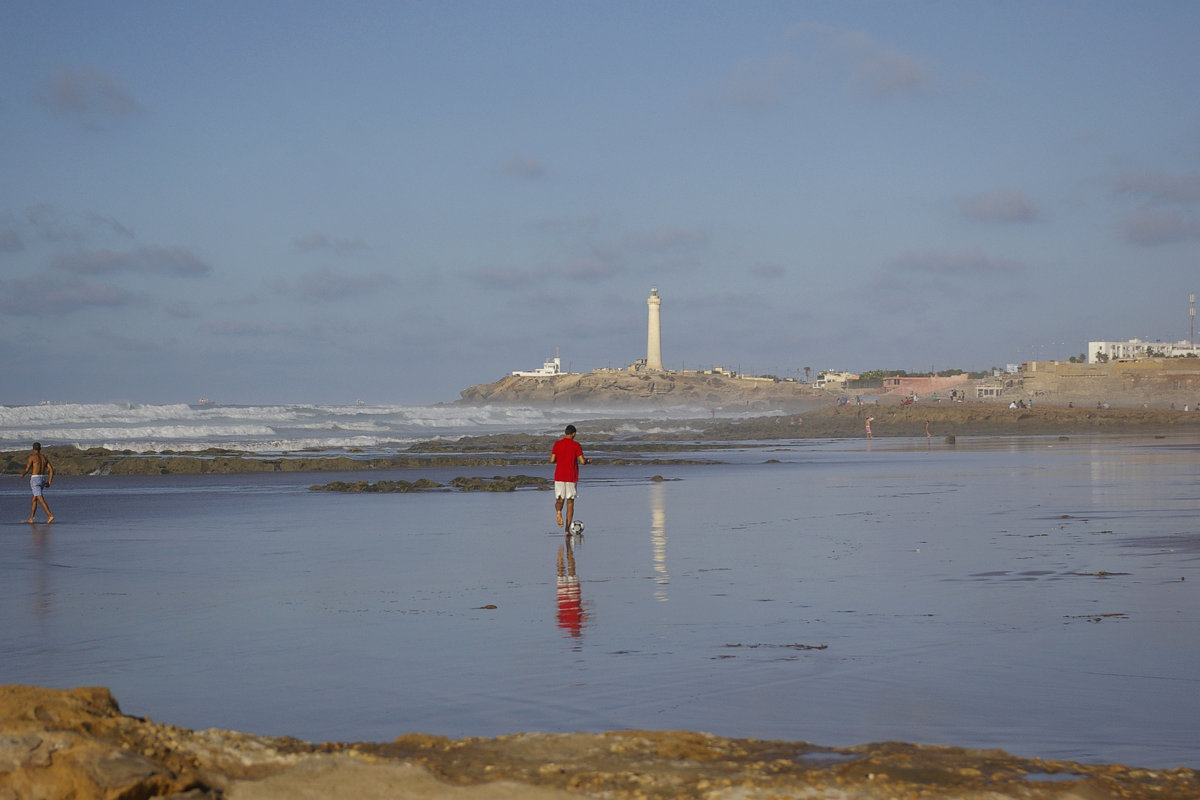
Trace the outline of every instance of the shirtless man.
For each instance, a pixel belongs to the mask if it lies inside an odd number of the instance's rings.
[[[48,523],[52,523],[55,518],[50,511],[43,497],[43,488],[48,488],[52,482],[54,471],[53,467],[48,458],[41,453],[41,443],[34,442],[32,451],[29,456],[24,470],[21,474],[22,479],[26,474],[31,474],[30,484],[32,492],[31,511],[28,523],[33,523],[35,514],[39,503],[46,514]]]

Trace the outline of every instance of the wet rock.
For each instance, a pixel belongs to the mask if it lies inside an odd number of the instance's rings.
[[[0,798],[69,798],[76,800],[165,797],[180,800],[343,798],[358,800],[410,797],[444,800],[528,798],[535,800],[655,798],[659,800],[830,797],[858,800],[906,799],[1049,800],[1124,798],[1128,800],[1200,797],[1200,775],[1193,769],[1147,770],[1114,764],[1096,765],[1015,757],[1001,751],[889,743],[830,748],[807,743],[726,738],[686,731],[619,731],[603,733],[529,734],[455,740],[413,733],[385,743],[312,743],[219,730],[195,731],[123,715],[105,689],[54,690],[25,686],[0,686]]]

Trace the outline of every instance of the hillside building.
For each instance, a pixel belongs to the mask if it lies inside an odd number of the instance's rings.
[[[1106,360],[1135,360],[1158,357],[1200,357],[1200,348],[1196,347],[1195,343],[1187,340],[1169,343],[1159,341],[1148,342],[1136,338],[1124,341],[1088,341],[1087,363],[1100,363]]]

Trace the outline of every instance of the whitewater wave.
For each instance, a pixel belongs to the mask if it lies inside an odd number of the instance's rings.
[[[137,452],[192,451],[221,448],[267,453],[319,450],[385,451],[426,439],[455,439],[470,435],[516,432],[543,434],[558,433],[566,423],[592,419],[615,419],[658,417],[664,419],[708,416],[702,409],[635,410],[502,406],[306,405],[193,406],[186,404],[141,404],[131,403],[75,404],[66,403],[0,407],[0,449],[26,449],[33,440],[48,446],[71,445],[85,449],[95,447]],[[611,429],[621,429],[617,421]]]

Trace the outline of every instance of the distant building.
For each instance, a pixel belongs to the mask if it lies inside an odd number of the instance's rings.
[[[563,374],[561,367],[560,357],[556,356],[554,358],[546,360],[540,369],[528,371],[513,371],[511,375],[517,377],[541,377],[554,376]]]
[[[896,376],[883,378],[880,396],[891,395],[929,395],[959,386],[968,380],[968,376],[965,372],[950,376]]]
[[[1165,343],[1160,341],[1146,342],[1135,338],[1125,341],[1089,341],[1088,346],[1088,363],[1097,363],[1104,360],[1135,360],[1156,357],[1175,357],[1200,356],[1200,349],[1192,342],[1185,340],[1172,343]]]
[[[849,381],[857,380],[860,376],[846,371],[825,370],[818,372],[816,380],[812,384],[813,388],[821,389],[832,388],[846,388]]]

